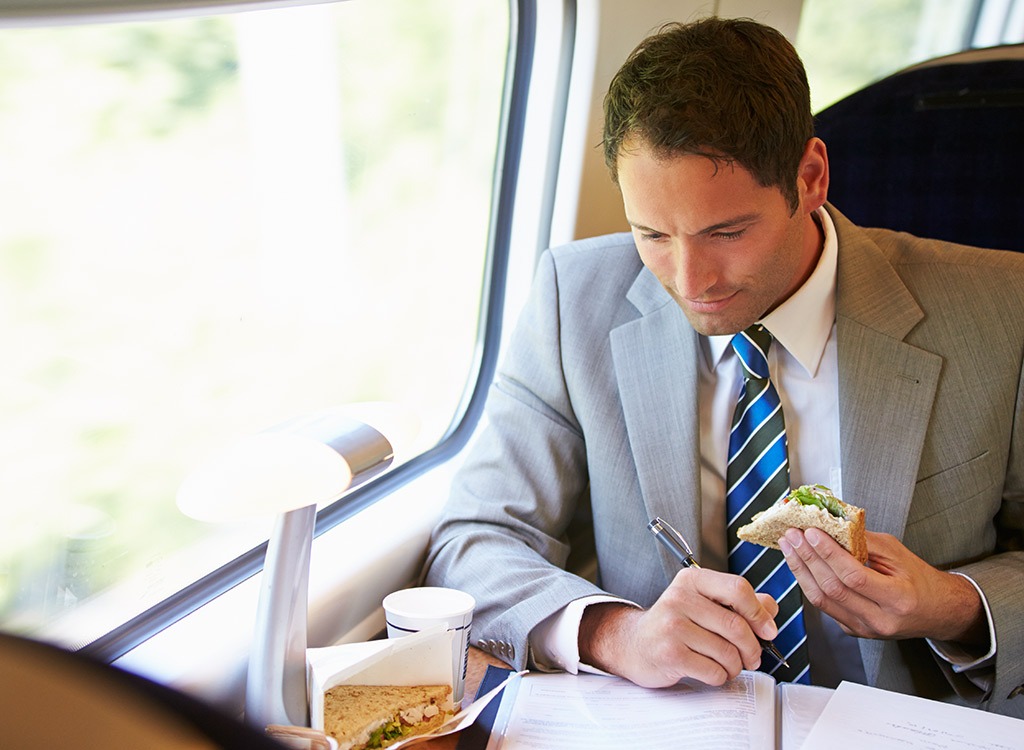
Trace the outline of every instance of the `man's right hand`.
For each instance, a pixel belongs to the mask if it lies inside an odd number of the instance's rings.
[[[773,619],[778,610],[778,604],[768,595],[756,593],[743,577],[702,568],[681,569],[670,585],[650,609],[644,610],[618,603],[601,603],[586,607],[580,624],[579,645],[581,662],[628,679],[638,685],[646,687],[666,687],[688,677],[710,685],[719,685],[737,676],[742,669],[755,670],[760,664],[762,652],[757,636],[770,640],[776,636],[777,630]]]

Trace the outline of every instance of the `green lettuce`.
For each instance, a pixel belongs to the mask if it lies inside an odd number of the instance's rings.
[[[803,505],[809,505],[818,507],[827,511],[832,515],[839,518],[845,518],[846,514],[838,498],[836,498],[829,488],[820,485],[804,485],[793,490],[787,498],[796,500]]]
[[[371,732],[369,741],[365,745],[366,749],[383,747],[385,742],[389,742],[402,737],[408,731],[401,724],[397,718],[390,722],[379,727]]]

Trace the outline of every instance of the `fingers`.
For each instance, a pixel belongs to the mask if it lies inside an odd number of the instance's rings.
[[[779,540],[779,545],[807,601],[837,621],[846,633],[860,637],[882,639],[923,637],[965,643],[988,643],[987,622],[978,590],[963,577],[939,570],[916,555],[892,535],[867,531],[869,554],[868,566],[862,565],[828,535],[817,529],[800,530],[791,528]]]
[[[596,604],[586,608],[579,630],[580,657],[584,662],[618,674],[644,687],[664,687],[689,677],[713,686],[735,678],[743,669],[754,670],[761,665],[762,648],[756,636],[771,640],[778,634],[773,618],[779,607],[769,595],[755,594],[749,583],[739,576],[698,568],[682,569],[650,609],[642,610],[615,603]]]
[[[774,619],[778,614],[779,608],[779,604],[770,594],[762,593],[757,593],[756,596],[761,603],[765,610],[769,615],[771,619],[771,624],[775,626]],[[761,637],[772,639],[777,635],[777,626],[772,635],[762,635]]]
[[[817,529],[789,529],[779,541],[780,547],[807,601],[836,620],[848,634],[873,638],[892,638],[904,627],[903,616],[907,599],[912,598],[913,592],[904,582],[875,570],[875,566],[888,567],[892,564],[885,552],[886,544],[880,539],[869,540],[871,568],[864,566],[828,535]]]
[[[804,533],[796,529],[790,529],[777,541],[789,567],[801,588],[804,598],[820,609],[824,607],[828,598],[819,582],[819,576],[833,587],[833,593],[841,597],[844,593],[835,585],[836,577],[830,567],[822,561],[810,544]]]
[[[660,684],[672,684],[685,677],[690,677],[711,685],[719,685],[736,676],[745,666],[741,654],[728,638],[703,626],[700,621],[705,618],[699,613],[694,613],[694,617],[656,606],[645,615],[648,621],[643,624],[649,635],[645,640],[650,644],[647,648],[653,662],[652,666],[664,672],[668,679]],[[633,681],[643,684],[642,679]]]
[[[739,576],[705,569],[681,571],[665,594],[669,594],[677,587],[697,595],[686,611],[695,624],[704,630],[726,640],[739,654],[743,668],[755,669],[760,665],[761,648],[756,636],[768,639],[774,638],[778,631],[773,619],[779,607],[769,596],[760,596],[755,594],[749,582]]]
[[[721,607],[726,608],[728,621],[720,623],[720,627],[732,627],[731,633],[745,635],[748,629],[756,636],[768,639],[774,638],[777,634],[777,628],[773,618],[778,611],[778,604],[768,594],[756,594],[749,582],[740,576],[705,569],[700,571],[692,571],[700,574],[692,578],[700,594]],[[721,609],[715,608],[716,614],[721,613]]]
[[[857,605],[867,582],[866,575],[869,571],[828,535],[817,529],[800,530],[790,528],[779,541],[779,545],[805,596],[815,607],[827,609],[828,604],[841,607]]]
[[[580,630],[580,655],[583,662],[622,676],[641,686],[655,688],[673,685],[685,678],[693,678],[711,685],[719,685],[737,675],[743,666],[737,652],[724,638],[701,627],[679,607],[678,592],[668,592],[648,610],[631,610],[599,604],[587,608]],[[601,622],[594,628],[594,620]]]
[[[630,655],[619,674],[642,686],[657,687],[673,684],[687,676],[711,685],[718,685],[737,676],[742,669],[757,669],[761,660],[761,649],[753,627],[773,638],[776,632],[772,618],[778,607],[770,598],[756,595],[748,583],[738,576],[702,569],[682,570],[654,605],[636,620],[629,643]]]
[[[816,529],[799,530],[791,527],[779,540],[779,545],[788,564],[802,590],[804,598],[812,604],[841,622],[845,622],[850,616],[841,617],[837,614],[857,604],[854,599],[859,595],[843,580],[844,554],[856,564],[856,560],[828,535]]]

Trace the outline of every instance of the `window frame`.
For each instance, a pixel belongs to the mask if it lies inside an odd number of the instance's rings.
[[[524,138],[529,83],[536,40],[537,0],[509,0],[509,47],[502,104],[489,235],[486,252],[477,336],[474,348],[475,369],[470,373],[461,401],[450,424],[438,443],[395,469],[364,484],[318,512],[314,539],[434,468],[454,457],[466,446],[482,416],[487,394],[496,370],[501,339],[512,232],[514,202]],[[112,663],[167,628],[262,571],[269,539],[230,561],[82,647],[79,651],[99,660]]]

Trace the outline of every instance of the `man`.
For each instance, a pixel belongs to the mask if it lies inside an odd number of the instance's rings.
[[[793,48],[778,32],[752,21],[715,19],[667,27],[641,44],[615,76],[605,101],[605,155],[633,233],[584,240],[546,253],[488,404],[489,423],[456,480],[448,508],[432,539],[424,581],[469,590],[479,601],[473,629],[481,645],[516,666],[607,671],[655,688],[689,677],[715,685],[762,664],[761,639],[782,637],[776,601],[730,570],[726,509],[729,431],[745,373],[730,344],[734,333],[766,330],[768,370],[784,415],[790,485],[821,483],[867,511],[869,562],[864,567],[824,533],[789,529],[779,543],[802,595],[800,648],[810,666],[778,677],[834,685],[843,678],[1024,717],[1024,556],[1007,541],[1024,528],[1024,398],[1024,255],[967,248],[853,225],[827,202],[827,146],[814,136],[805,72]],[[566,571],[569,531],[580,516],[592,517],[598,569],[595,584]],[[646,529],[654,516],[666,518],[690,539],[702,567],[681,569]]]

